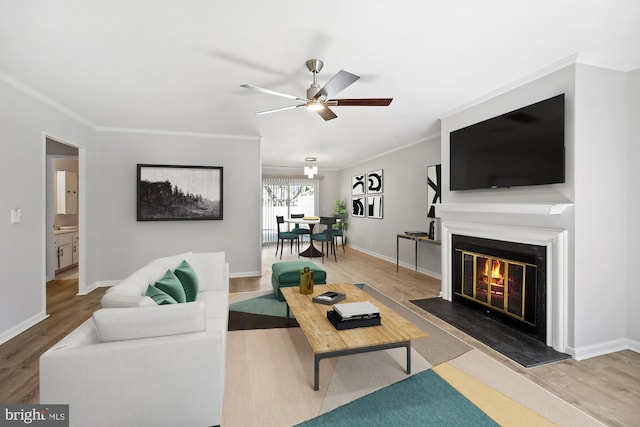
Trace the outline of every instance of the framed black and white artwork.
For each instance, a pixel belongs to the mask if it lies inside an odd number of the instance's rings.
[[[435,204],[441,203],[441,164],[427,166],[427,218],[436,218]]]
[[[367,217],[372,218],[379,219],[383,219],[383,196],[379,195],[380,196],[367,196],[366,203]]]
[[[223,220],[223,168],[215,166],[185,166],[137,164],[137,221],[208,220]]]
[[[352,208],[351,212],[353,217],[364,217],[365,215],[365,197],[359,197],[355,198],[352,198]]]
[[[383,169],[374,171],[367,173],[367,194],[381,194],[383,191]]]
[[[362,175],[356,175],[352,177],[352,195],[356,196],[360,195],[364,195],[366,190],[365,174],[360,174]]]

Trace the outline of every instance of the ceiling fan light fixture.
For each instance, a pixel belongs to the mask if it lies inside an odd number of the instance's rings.
[[[313,111],[319,111],[324,109],[325,107],[326,106],[322,103],[318,102],[308,102],[306,106],[308,110]]]
[[[304,159],[307,164],[305,167],[304,165],[304,174],[310,179],[311,179],[318,173],[318,169],[317,166],[313,165],[317,158],[313,157],[308,157]]]

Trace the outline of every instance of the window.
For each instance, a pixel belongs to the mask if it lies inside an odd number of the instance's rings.
[[[262,179],[263,187],[263,199],[262,240],[263,244],[268,243],[275,243],[277,240],[277,229],[276,216],[283,216],[286,218],[293,214],[303,214],[307,216],[315,215],[316,210],[319,181],[315,179],[294,178],[282,177],[266,177]]]

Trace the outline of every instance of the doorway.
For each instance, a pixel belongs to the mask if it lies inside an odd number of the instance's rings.
[[[83,233],[84,212],[81,193],[84,186],[82,181],[83,173],[83,151],[81,147],[53,137],[45,135],[45,178],[44,182],[45,204],[44,226],[45,232],[45,280],[44,287],[50,280],[76,279],[78,284],[77,293],[82,294],[85,287],[82,261],[82,250],[81,237]]]

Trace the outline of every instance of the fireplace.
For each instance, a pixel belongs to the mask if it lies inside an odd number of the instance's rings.
[[[541,341],[546,343],[546,247],[537,245],[452,234],[451,240],[452,282],[452,299],[454,303],[463,304],[497,318],[517,329],[527,332]]]

